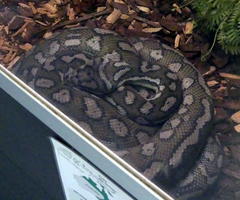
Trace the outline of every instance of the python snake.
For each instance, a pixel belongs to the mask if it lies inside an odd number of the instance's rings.
[[[203,193],[216,179],[220,171],[222,155],[219,146],[211,133],[211,123],[213,116],[213,104],[210,93],[200,73],[177,51],[154,39],[140,38],[129,38],[123,37],[112,31],[95,28],[78,27],[55,32],[53,36],[41,42],[25,55],[13,68],[13,72],[38,92],[79,124],[83,128],[93,135],[155,183],[165,188],[177,199],[188,199]]]

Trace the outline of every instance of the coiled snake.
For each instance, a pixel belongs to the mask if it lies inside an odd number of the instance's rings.
[[[178,52],[156,40],[143,38],[124,38],[114,32],[101,29],[79,28],[73,28],[54,33],[52,37],[41,42],[23,57],[13,68],[13,72],[73,119],[82,127],[108,146],[120,156],[131,164],[158,185],[162,185],[166,188],[178,199],[186,199],[201,193],[216,180],[219,171],[222,158],[219,147],[214,139],[210,135],[211,121],[213,117],[213,105],[210,93],[198,71]]]

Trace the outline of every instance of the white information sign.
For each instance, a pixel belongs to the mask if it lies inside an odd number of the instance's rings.
[[[82,157],[78,155],[70,149],[59,142],[53,138],[51,140],[53,145],[57,163],[62,182],[62,183],[66,198],[66,200],[135,200],[131,197],[119,187],[89,163],[85,161]]]

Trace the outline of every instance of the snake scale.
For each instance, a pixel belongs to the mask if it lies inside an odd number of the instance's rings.
[[[217,178],[220,170],[222,157],[219,145],[211,134],[211,123],[213,116],[213,104],[210,93],[200,73],[180,53],[157,40],[144,38],[129,38],[123,37],[112,31],[95,28],[78,27],[55,32],[51,37],[38,44],[13,66],[13,72],[38,92],[79,124],[83,128],[93,135],[155,183],[165,188],[177,199],[187,199],[194,198],[205,191]]]

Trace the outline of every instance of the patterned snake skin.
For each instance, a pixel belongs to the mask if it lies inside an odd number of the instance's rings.
[[[83,128],[93,135],[155,183],[165,188],[177,199],[188,199],[203,193],[216,179],[220,170],[222,157],[220,149],[214,138],[210,136],[211,122],[213,115],[213,105],[210,93],[198,71],[178,52],[156,40],[143,38],[124,38],[113,32],[101,29],[79,28],[73,28],[54,33],[52,37],[38,44],[14,66],[13,72],[28,84],[78,123]]]

